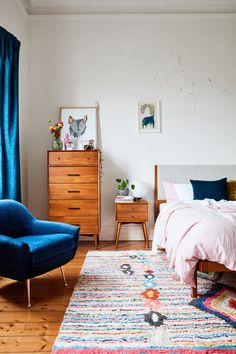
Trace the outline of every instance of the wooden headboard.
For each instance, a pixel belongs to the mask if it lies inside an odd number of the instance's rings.
[[[165,196],[162,184],[162,181],[166,180],[181,183],[189,183],[190,179],[211,180],[215,180],[220,179],[226,177],[230,179],[236,180],[236,165],[155,165],[154,170],[154,212],[155,220],[159,212],[159,207],[161,203],[165,202]]]
[[[154,168],[154,221],[155,221],[159,213],[160,205],[161,203],[165,203],[167,201],[164,199],[159,199],[158,196],[158,185],[159,187],[158,178],[158,165],[155,165]]]

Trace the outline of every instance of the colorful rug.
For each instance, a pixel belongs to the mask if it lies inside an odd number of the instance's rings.
[[[207,354],[224,353],[236,353],[236,333],[234,328],[222,318],[189,305],[191,300],[189,287],[180,283],[172,271],[168,269],[168,261],[163,253],[153,256],[150,251],[96,251],[88,253],[77,284],[74,291],[52,351],[53,354],[103,354],[107,353],[118,354],[182,354],[203,353]],[[199,292],[205,293],[211,289],[212,281],[205,279],[199,279]]]
[[[212,288],[206,295],[199,298],[191,301],[190,304],[198,308],[203,311],[211,313],[221,318],[231,325],[234,328],[236,328],[236,289],[226,286],[222,284],[215,284]]]

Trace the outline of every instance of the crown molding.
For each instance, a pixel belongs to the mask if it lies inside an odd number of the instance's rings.
[[[28,15],[68,15],[91,14],[219,14],[236,13],[236,1],[233,5],[229,0],[215,0],[215,3],[209,4],[209,1],[200,2],[199,0],[195,0],[189,1],[181,0],[174,2],[169,0],[161,1],[162,0],[156,1],[148,0],[138,1],[134,0],[126,1],[88,0],[73,0],[68,1],[64,0],[57,1],[51,0],[44,1],[40,0],[18,0],[25,9]]]
[[[16,0],[16,3],[20,11],[25,18],[28,18],[29,16],[27,9],[26,4],[24,4],[25,1],[25,3],[29,1],[27,0]]]

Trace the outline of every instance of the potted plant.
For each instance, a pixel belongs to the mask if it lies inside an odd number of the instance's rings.
[[[129,190],[128,186],[129,184],[129,180],[127,179],[122,179],[118,178],[116,179],[117,185],[118,195],[125,196],[127,196],[129,194]]]
[[[124,196],[129,194],[129,189],[128,184],[129,186],[129,181],[128,179],[124,179],[118,178],[116,179],[117,185],[118,196],[119,195],[124,195]]]

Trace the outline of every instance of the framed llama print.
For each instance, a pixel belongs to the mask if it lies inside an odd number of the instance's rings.
[[[140,133],[156,133],[161,131],[160,128],[160,107],[159,102],[145,102],[147,101],[140,102],[139,100],[138,105],[138,129]]]
[[[61,120],[63,123],[61,138],[63,142],[63,150],[79,150],[83,149],[87,150],[96,149],[97,147],[97,107],[88,107],[66,108],[60,108]]]

